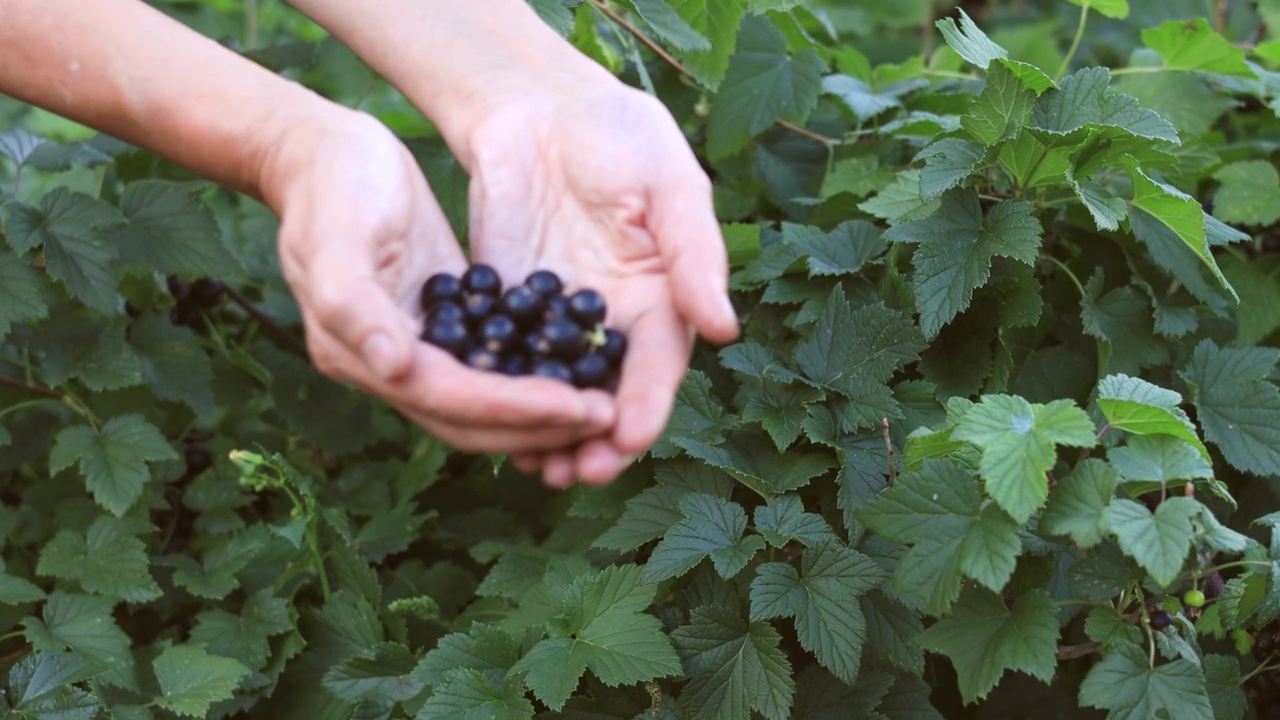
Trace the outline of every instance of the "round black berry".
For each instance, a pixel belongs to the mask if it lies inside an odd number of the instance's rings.
[[[189,290],[189,296],[194,303],[203,308],[211,308],[221,301],[225,291],[225,287],[220,281],[207,278],[202,278],[193,283]]]
[[[201,327],[201,314],[198,307],[184,300],[176,304],[170,311],[170,319],[172,324],[176,326],[185,326],[195,329]]]
[[[460,358],[470,346],[470,338],[467,328],[462,322],[442,320],[427,325],[422,337],[423,340],[444,350]]]
[[[537,293],[525,286],[517,286],[505,291],[499,302],[499,309],[514,320],[520,327],[529,327],[536,323],[542,316],[543,310],[543,300]]]
[[[176,276],[169,276],[167,279],[167,287],[170,293],[176,300],[181,301],[185,299],[189,293],[189,289],[186,283]]]
[[[461,283],[464,290],[470,293],[477,293],[491,296],[496,298],[501,292],[501,279],[495,270],[490,266],[483,264],[474,264],[462,275]]]
[[[511,318],[505,315],[497,314],[485,318],[479,328],[479,341],[485,348],[494,353],[505,354],[515,348],[520,338],[516,324]]]
[[[477,325],[492,314],[496,305],[496,299],[492,296],[484,294],[473,293],[466,296],[463,308],[467,321],[473,325]]]
[[[559,380],[569,383],[573,383],[573,375],[569,367],[562,362],[552,359],[545,359],[537,362],[533,365],[532,374],[536,376],[550,378]]]
[[[536,350],[541,354],[549,355],[568,360],[576,359],[582,353],[586,346],[586,340],[581,327],[568,319],[558,319],[549,322],[543,327]]]
[[[544,298],[550,298],[560,295],[563,290],[563,284],[557,274],[548,270],[538,270],[528,276],[524,284],[535,293]]]
[[[544,322],[549,322],[559,319],[565,319],[569,317],[569,303],[568,298],[561,296],[555,296],[546,300],[543,315]]]
[[[541,331],[533,331],[524,335],[523,340],[523,352],[531,358],[538,359],[544,356],[549,352],[549,348],[543,340]]]
[[[528,374],[529,370],[529,360],[523,355],[512,355],[504,359],[501,364],[501,371],[505,374],[511,376],[520,376]]]
[[[606,305],[603,296],[595,290],[583,289],[569,296],[569,316],[585,328],[591,328],[604,321],[606,313]]]
[[[609,328],[604,330],[602,343],[596,348],[596,352],[607,360],[610,366],[617,367],[621,364],[627,348],[627,341],[625,336],[619,331]]]
[[[432,307],[443,302],[461,303],[463,299],[462,285],[458,278],[448,273],[437,273],[428,278],[422,287],[421,296],[421,306],[424,311],[430,311]]]
[[[1150,615],[1150,625],[1153,630],[1160,631],[1170,626],[1173,622],[1173,618],[1171,614],[1164,610],[1155,610]]]
[[[584,354],[574,362],[571,367],[574,384],[580,388],[602,387],[609,378],[610,368],[609,364],[603,356],[595,353]]]
[[[184,448],[184,458],[187,469],[187,475],[193,477],[203,472],[212,466],[212,456],[208,450],[201,446],[196,445],[192,445]]]
[[[427,320],[429,323],[446,321],[459,322],[464,322],[468,319],[466,313],[460,305],[451,301],[444,301],[434,305],[427,314]]]
[[[492,371],[496,370],[500,367],[501,361],[498,354],[486,348],[477,348],[472,350],[467,354],[465,362],[469,367],[480,370],[487,371]]]

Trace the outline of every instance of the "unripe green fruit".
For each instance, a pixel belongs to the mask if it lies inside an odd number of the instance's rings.
[[[1188,606],[1198,608],[1204,605],[1206,598],[1204,593],[1197,589],[1192,589],[1185,592],[1182,598],[1184,604]]]

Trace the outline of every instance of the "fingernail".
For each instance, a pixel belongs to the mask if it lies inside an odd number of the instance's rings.
[[[721,295],[722,309],[726,318],[731,318],[736,324],[737,320],[737,312],[733,305],[731,298],[728,294]]]
[[[366,364],[373,373],[381,379],[388,379],[395,373],[398,364],[397,349],[392,339],[383,332],[377,332],[369,337],[364,343],[362,349],[362,355]]]

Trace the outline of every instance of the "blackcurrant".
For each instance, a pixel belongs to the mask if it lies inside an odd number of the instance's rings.
[[[173,325],[190,327],[197,330],[201,325],[201,315],[199,309],[188,301],[184,300],[176,304],[170,311],[170,320]]]
[[[470,338],[467,327],[461,322],[444,320],[427,325],[422,337],[423,340],[444,350],[460,358],[470,346]]]
[[[591,328],[604,321],[606,313],[606,306],[604,298],[599,292],[589,289],[582,289],[569,296],[569,316],[585,328]]]
[[[557,274],[548,270],[539,270],[530,274],[525,281],[525,285],[535,293],[544,298],[550,298],[560,295],[563,290],[563,284]]]
[[[526,356],[519,354],[506,357],[501,364],[501,371],[507,375],[512,376],[519,376],[528,374],[529,370],[529,362]]]
[[[573,363],[571,368],[575,385],[580,388],[602,387],[608,379],[610,371],[609,363],[601,354],[589,353],[580,357]]]
[[[434,322],[449,321],[460,322],[465,322],[467,318],[465,311],[459,304],[451,301],[444,301],[433,306],[427,314],[427,322]]]
[[[186,283],[176,276],[168,276],[166,281],[169,292],[175,299],[181,301],[187,297],[189,289]]]
[[[193,283],[189,290],[189,296],[194,303],[203,308],[213,308],[222,298],[226,289],[220,281],[207,278],[202,278]]]
[[[1171,614],[1164,610],[1155,610],[1150,615],[1150,626],[1153,630],[1160,631],[1170,626],[1173,622],[1173,618]]]
[[[627,348],[627,339],[621,332],[610,328],[604,330],[603,337],[603,343],[596,348],[596,352],[605,358],[611,367],[617,367],[621,364]]]
[[[462,287],[466,292],[488,295],[496,298],[501,292],[501,279],[495,270],[490,266],[483,264],[476,264],[469,267],[462,276],[461,281]]]
[[[536,376],[550,378],[559,380],[569,383],[573,383],[573,375],[569,367],[562,362],[552,359],[545,359],[537,362],[533,365],[532,374]]]
[[[467,321],[474,326],[478,326],[483,320],[492,314],[496,304],[495,298],[489,295],[475,293],[466,295],[463,308]]]
[[[516,324],[509,316],[499,314],[486,317],[478,328],[478,340],[483,347],[494,353],[501,355],[509,352],[515,348],[520,338]]]
[[[524,353],[531,358],[540,359],[549,352],[549,348],[546,342],[543,341],[541,331],[533,331],[524,335],[523,340],[523,349]]]
[[[509,289],[504,293],[499,302],[499,309],[514,320],[521,327],[530,327],[542,317],[544,307],[542,297],[526,286],[516,286]]]
[[[536,350],[541,354],[551,355],[566,360],[572,360],[581,355],[586,346],[586,341],[581,327],[572,321],[565,319],[558,319],[549,322],[543,327]]]
[[[568,298],[561,296],[556,296],[546,300],[543,315],[544,322],[550,322],[554,320],[568,318],[569,314],[569,305]]]
[[[437,273],[428,278],[423,285],[421,293],[421,306],[424,311],[430,311],[432,307],[443,302],[461,303],[463,299],[462,285],[458,278],[448,273]]]
[[[501,360],[498,354],[486,348],[475,348],[466,355],[465,361],[468,366],[475,369],[486,371],[493,371],[498,369],[501,363]]]

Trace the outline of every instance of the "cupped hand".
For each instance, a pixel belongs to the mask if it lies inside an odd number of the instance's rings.
[[[544,87],[506,91],[486,103],[491,109],[475,122],[460,153],[471,175],[469,194],[472,257],[495,266],[506,282],[519,281],[532,269],[549,268],[561,274],[568,288],[593,287],[604,295],[609,306],[606,324],[627,334],[629,347],[616,396],[617,421],[609,432],[555,452],[518,454],[515,463],[525,471],[541,470],[547,484],[564,488],[576,479],[603,483],[617,475],[634,456],[647,450],[661,435],[672,411],[678,387],[687,369],[695,332],[714,342],[728,342],[738,335],[737,319],[727,294],[727,260],[722,235],[713,211],[711,186],[674,119],[659,101],[608,76],[597,79],[576,79],[561,90]]]
[[[470,369],[442,351],[418,340],[422,321],[418,297],[423,281],[435,271],[461,272],[468,265],[414,158],[389,130],[367,115],[343,111],[286,135],[263,167],[262,195],[282,219],[278,245],[284,274],[300,305],[312,360],[323,373],[382,397],[403,414],[457,449],[474,452],[537,453],[563,447],[600,434],[614,425],[614,402],[600,391],[583,392],[549,379],[515,378]]]

